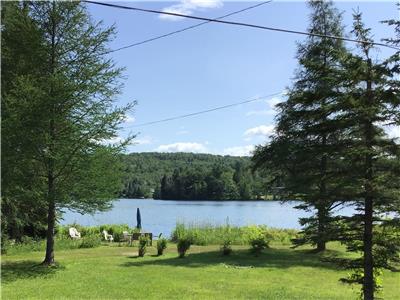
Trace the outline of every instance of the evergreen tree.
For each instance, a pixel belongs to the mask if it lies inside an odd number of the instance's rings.
[[[25,113],[23,120],[13,120],[20,130],[12,130],[13,141],[23,141],[24,145],[16,145],[17,152],[15,156],[17,163],[19,157],[29,162],[32,180],[25,174],[18,174],[20,180],[36,181],[35,192],[42,199],[39,204],[46,208],[47,226],[46,236],[47,240],[44,264],[54,264],[54,233],[57,211],[62,208],[70,208],[82,212],[92,212],[110,207],[110,201],[116,197],[122,186],[122,177],[120,163],[118,156],[124,145],[104,145],[104,141],[115,136],[119,124],[123,121],[125,112],[132,107],[114,108],[114,97],[120,90],[121,69],[115,67],[114,63],[105,56],[106,46],[114,34],[114,28],[103,29],[100,23],[94,24],[88,15],[85,6],[78,2],[24,2],[21,9],[26,9],[36,34],[25,41],[32,41],[32,46],[37,47],[30,69],[16,80],[8,90],[6,97],[8,117],[10,121],[17,116],[16,111]],[[18,105],[24,105],[22,111]]]
[[[341,238],[349,250],[363,253],[362,257],[352,261],[348,266],[356,270],[351,277],[343,280],[362,284],[362,293],[365,300],[374,299],[374,292],[379,289],[378,276],[381,268],[391,268],[391,261],[399,259],[400,242],[399,238],[400,190],[400,146],[395,139],[388,137],[383,128],[387,124],[400,126],[400,91],[398,81],[399,62],[397,53],[387,61],[382,62],[373,60],[373,46],[368,43],[358,43],[359,52],[348,56],[343,75],[345,79],[346,97],[344,101],[345,106],[340,117],[346,125],[347,131],[346,150],[341,152],[344,168],[342,180],[348,183],[350,187],[345,198],[355,205],[357,212],[352,216],[343,218],[343,225]],[[354,18],[353,34],[359,41],[372,41],[370,31],[362,22],[361,13],[355,13]],[[390,213],[398,217],[392,218],[386,216]]]
[[[39,167],[38,162],[32,159],[35,150],[24,136],[32,134],[35,120],[29,117],[38,111],[32,111],[31,101],[35,101],[39,91],[37,87],[40,76],[41,67],[38,63],[43,57],[41,33],[29,14],[28,7],[16,2],[3,2],[1,11],[2,17],[1,40],[1,115],[2,137],[1,148],[2,152],[1,185],[2,190],[1,205],[2,215],[1,219],[2,235],[2,243],[8,238],[19,240],[25,235],[34,237],[44,237],[46,224],[46,206],[43,200],[45,196],[43,192],[43,180],[34,174]]]
[[[334,117],[339,109],[338,104],[340,97],[341,66],[340,62],[346,51],[341,40],[311,36],[304,43],[299,44],[297,57],[300,65],[296,73],[294,84],[289,90],[287,101],[278,105],[279,113],[277,117],[276,133],[269,144],[257,148],[253,159],[256,168],[266,168],[274,178],[273,182],[284,183],[286,197],[291,198],[295,197],[305,200],[297,208],[309,211],[315,210],[315,214],[308,218],[303,218],[299,221],[303,227],[302,238],[295,240],[295,245],[310,243],[317,246],[318,251],[325,250],[327,241],[331,240],[334,233],[332,211],[337,206],[338,194],[338,187],[335,183],[335,172],[338,158],[337,149],[340,138],[340,127]],[[330,1],[310,1],[309,5],[312,10],[308,32],[336,36],[342,36],[341,16]]]

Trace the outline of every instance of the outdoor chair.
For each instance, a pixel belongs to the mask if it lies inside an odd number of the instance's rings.
[[[79,239],[81,238],[81,234],[78,232],[76,228],[72,227],[70,228],[69,229],[69,234],[72,239]]]
[[[113,239],[114,241],[113,235],[109,234],[108,233],[106,230],[103,230],[104,239],[105,239],[106,241],[113,242]]]
[[[128,231],[123,231],[122,234],[122,241],[127,242],[130,244],[132,243],[131,237],[133,236],[131,235],[130,235]]]
[[[130,239],[128,231],[124,231],[122,232],[123,236],[123,240],[125,241],[129,241]]]

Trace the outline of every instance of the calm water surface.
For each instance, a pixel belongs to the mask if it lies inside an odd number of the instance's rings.
[[[94,214],[96,215],[83,215],[69,211],[64,214],[61,224],[70,224],[75,222],[81,225],[88,226],[107,224],[127,224],[131,227],[136,226],[136,211],[139,207],[141,214],[143,230],[156,234],[163,233],[164,236],[169,236],[177,222],[194,223],[202,224],[206,223],[217,224],[224,224],[228,221],[230,225],[235,225],[239,226],[248,225],[266,225],[270,227],[299,229],[298,219],[309,215],[309,213],[292,208],[300,202],[294,201],[282,203],[275,201],[171,201],[147,199],[121,199],[114,202],[114,207],[110,211]],[[346,214],[351,213],[352,208],[344,208],[341,213]]]

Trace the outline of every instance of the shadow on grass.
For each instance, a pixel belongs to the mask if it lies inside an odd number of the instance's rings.
[[[121,264],[125,267],[137,267],[153,265],[164,266],[188,267],[192,268],[208,266],[212,265],[225,264],[237,267],[248,267],[255,268],[262,267],[287,268],[299,266],[324,268],[336,270],[340,268],[338,265],[331,262],[324,262],[320,259],[326,255],[330,255],[335,253],[315,254],[310,254],[309,250],[304,250],[276,249],[271,248],[264,251],[261,255],[257,256],[252,254],[247,250],[236,250],[229,256],[224,256],[218,251],[213,251],[197,253],[188,253],[185,258],[159,256],[159,260],[153,256],[147,256],[152,260],[144,259],[137,259]]]
[[[6,284],[20,279],[27,279],[31,278],[32,279],[38,277],[45,277],[50,276],[54,274],[58,271],[64,269],[65,267],[59,265],[51,266],[45,266],[41,265],[36,261],[19,261],[17,262],[8,262],[2,263],[1,268],[1,277],[2,283]]]

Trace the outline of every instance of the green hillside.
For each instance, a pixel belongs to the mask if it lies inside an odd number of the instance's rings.
[[[251,164],[250,157],[237,157],[206,154],[182,153],[132,153],[123,157],[123,162],[126,172],[125,187],[120,197],[129,198],[148,198],[194,200],[233,200],[240,199],[247,200],[264,198],[267,193],[265,180],[257,173],[252,173],[250,168]]]

